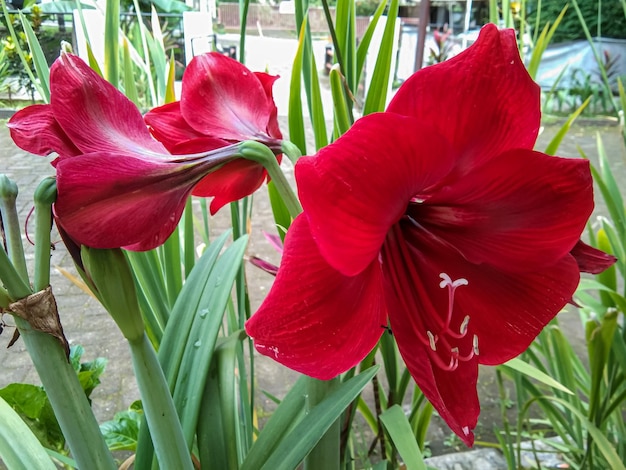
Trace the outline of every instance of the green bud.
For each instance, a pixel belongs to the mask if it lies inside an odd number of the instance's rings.
[[[8,177],[2,173],[0,176],[0,197],[4,199],[13,200],[17,199],[18,192],[18,188],[16,183]]]
[[[81,256],[85,269],[86,274],[92,282],[96,290],[96,294],[103,305],[111,315],[126,338],[130,341],[136,341],[142,338],[145,329],[139,308],[133,275],[127,260],[121,249],[97,249],[81,246]]]
[[[52,205],[56,200],[57,196],[57,192],[56,179],[52,177],[47,177],[41,181],[34,193],[34,198],[35,204]]]

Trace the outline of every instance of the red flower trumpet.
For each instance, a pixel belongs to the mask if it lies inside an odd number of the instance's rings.
[[[593,208],[592,180],[587,160],[553,157],[532,150],[540,123],[539,89],[527,73],[519,57],[514,32],[487,25],[474,45],[449,61],[418,71],[400,89],[386,112],[363,117],[342,137],[312,157],[301,158],[296,165],[296,178],[304,212],[296,218],[286,237],[283,259],[271,293],[245,326],[258,351],[297,371],[321,379],[329,379],[355,366],[372,350],[388,324],[411,375],[444,420],[467,445],[472,445],[480,408],[476,388],[479,364],[500,365],[523,352],[547,323],[570,301],[580,279],[580,266],[597,271],[612,265],[614,259],[578,241]]]

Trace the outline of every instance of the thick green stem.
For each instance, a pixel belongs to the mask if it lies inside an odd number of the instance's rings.
[[[241,155],[245,158],[262,164],[267,171],[275,186],[282,198],[291,216],[294,218],[302,212],[302,207],[297,197],[283,173],[275,156],[271,150],[263,144],[253,141],[247,141],[241,144],[240,151]]]
[[[304,470],[315,470],[319,469],[330,470],[339,470],[340,466],[340,437],[341,432],[340,423],[340,419],[337,419],[304,460]],[[328,381],[324,381],[308,377],[306,383],[306,405],[307,411],[325,399],[328,394],[331,393],[338,380],[334,379]]]
[[[52,205],[56,198],[56,181],[52,178],[45,178],[39,185],[36,190],[34,195],[35,207],[35,265],[33,286],[35,291],[39,291],[44,289],[50,284],[50,260],[51,238],[50,233],[52,225]]]
[[[15,321],[30,355],[49,399],[72,455],[80,469],[108,470],[117,468],[112,456],[107,447],[84,391],[79,381],[75,371],[66,358],[65,351],[59,342],[53,337],[47,334],[32,330],[28,322],[16,316]]]
[[[190,451],[184,438],[180,422],[167,383],[156,354],[145,333],[140,339],[129,342],[131,350],[133,364],[140,392],[146,418],[160,467],[164,469],[193,470]]]

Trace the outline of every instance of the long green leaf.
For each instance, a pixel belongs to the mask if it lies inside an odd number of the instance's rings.
[[[377,59],[373,70],[372,79],[365,100],[363,115],[384,111],[386,104],[389,82],[391,75],[392,53],[395,40],[396,21],[399,4],[398,0],[391,0],[388,12],[384,31]]]
[[[105,25],[105,34],[104,71],[106,80],[110,82],[113,86],[118,87],[119,79],[119,37],[120,15],[120,2],[115,0],[110,0],[106,2]]]
[[[187,441],[191,446],[196,428],[203,390],[218,334],[234,282],[239,270],[247,244],[247,235],[239,238],[220,256],[210,274],[203,292],[203,296],[198,309],[189,311],[193,316],[193,322],[179,369],[173,396]]]
[[[512,369],[549,386],[569,394],[573,394],[573,392],[558,382],[548,375],[542,372],[536,368],[518,358],[514,358],[501,366],[503,367]]]
[[[39,79],[40,92],[44,100],[49,103],[50,99],[49,68],[44,54],[40,44],[28,20],[22,12],[20,12],[20,18],[22,25],[28,44],[35,69],[36,72]]]
[[[303,62],[303,56],[305,40],[306,20],[302,24],[300,32],[298,46],[294,59],[291,74],[288,119],[290,140],[299,148],[302,155],[306,155],[306,141],[303,116],[301,92],[301,78]]]
[[[554,21],[551,26],[548,21],[544,27],[537,41],[535,42],[531,57],[527,69],[531,78],[535,79],[543,55],[547,47],[550,43],[554,34],[565,14],[569,5],[565,5],[558,17]]]
[[[301,376],[292,387],[261,431],[246,457],[241,468],[243,470],[253,470],[261,468],[270,457],[283,438],[287,435],[287,430],[300,422],[305,410],[305,394],[307,377]]]
[[[0,460],[11,470],[30,470],[34,469],[49,470],[54,470],[56,467],[37,438],[26,424],[14,410],[9,406],[5,400],[0,397]]]
[[[299,464],[337,419],[345,408],[356,398],[365,386],[372,378],[378,370],[378,366],[374,366],[340,385],[321,402],[316,406],[297,424],[289,435],[284,438],[261,468],[268,470],[292,470]]]
[[[357,66],[356,81],[359,83],[369,48],[376,26],[386,7],[388,2],[386,0],[380,2],[361,40],[357,49]]]
[[[387,430],[399,453],[402,458],[407,470],[426,470],[426,466],[423,460],[423,457],[409,423],[402,409],[399,405],[394,405],[381,414],[380,419]]]
[[[573,123],[578,117],[590,102],[591,98],[592,97],[588,97],[568,118],[558,131],[545,149],[545,153],[548,155],[555,155],[557,151],[560,144],[565,136],[569,131]]]

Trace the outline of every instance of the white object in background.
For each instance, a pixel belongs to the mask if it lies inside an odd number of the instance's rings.
[[[213,50],[213,46],[214,36],[212,19],[210,12],[202,12],[191,11],[187,12],[183,12],[183,30],[185,46],[185,57],[187,66],[193,57]]]

